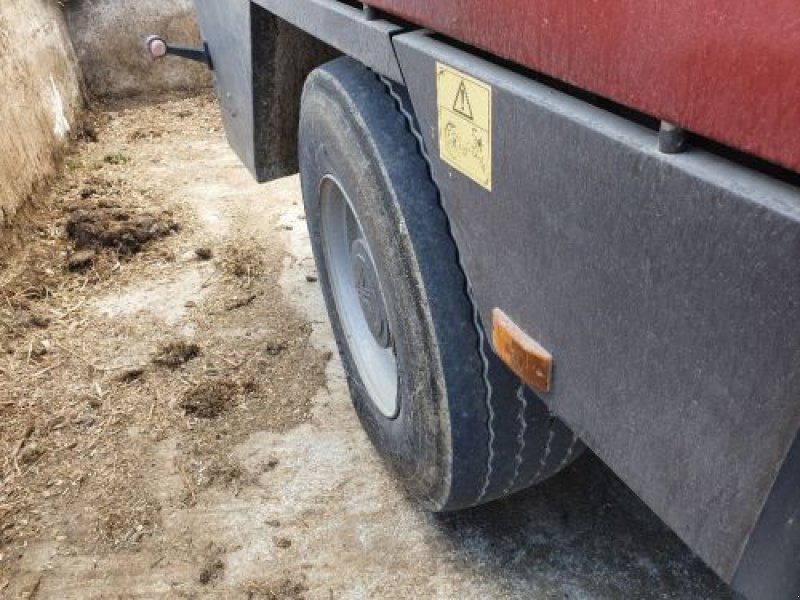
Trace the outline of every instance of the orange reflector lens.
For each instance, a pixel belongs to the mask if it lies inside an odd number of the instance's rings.
[[[501,309],[495,308],[492,312],[492,336],[495,349],[498,355],[508,367],[526,383],[540,392],[549,392],[551,388],[551,382],[553,362],[553,356],[537,342],[516,325]]]

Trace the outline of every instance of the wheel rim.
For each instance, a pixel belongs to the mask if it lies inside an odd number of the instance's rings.
[[[385,300],[369,246],[351,202],[336,179],[328,174],[320,185],[321,227],[323,252],[337,311],[350,353],[354,360],[360,377],[374,405],[387,418],[394,419],[400,410],[397,392],[397,366],[392,337],[387,316]]]

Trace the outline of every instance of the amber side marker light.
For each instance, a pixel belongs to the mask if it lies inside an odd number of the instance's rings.
[[[492,337],[494,346],[498,355],[508,367],[526,383],[536,390],[543,392],[550,392],[551,384],[553,361],[552,355],[514,323],[501,309],[495,308],[492,312]]]

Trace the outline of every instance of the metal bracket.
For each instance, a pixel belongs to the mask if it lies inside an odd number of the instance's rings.
[[[365,20],[369,21],[373,21],[379,19],[379,13],[375,8],[365,4],[363,6],[363,12]]]
[[[661,121],[658,137],[658,147],[660,152],[666,154],[677,154],[685,151],[687,143],[687,131],[666,121]]]
[[[151,35],[146,39],[145,44],[147,50],[151,57],[155,60],[161,59],[168,55],[172,55],[198,62],[204,63],[210,70],[214,69],[213,62],[209,51],[208,44],[204,42],[202,48],[197,48],[174,45],[170,44],[160,36],[156,35]]]

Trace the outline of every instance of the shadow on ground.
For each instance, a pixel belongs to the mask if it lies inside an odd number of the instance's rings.
[[[509,596],[537,590],[536,598],[669,598],[730,599],[734,597],[730,589],[695,556],[596,456],[588,452],[571,467],[557,477],[505,500],[462,512],[430,517],[433,524],[442,531],[455,553],[473,569],[484,570],[485,576],[507,581]],[[552,587],[540,589],[549,580]]]

